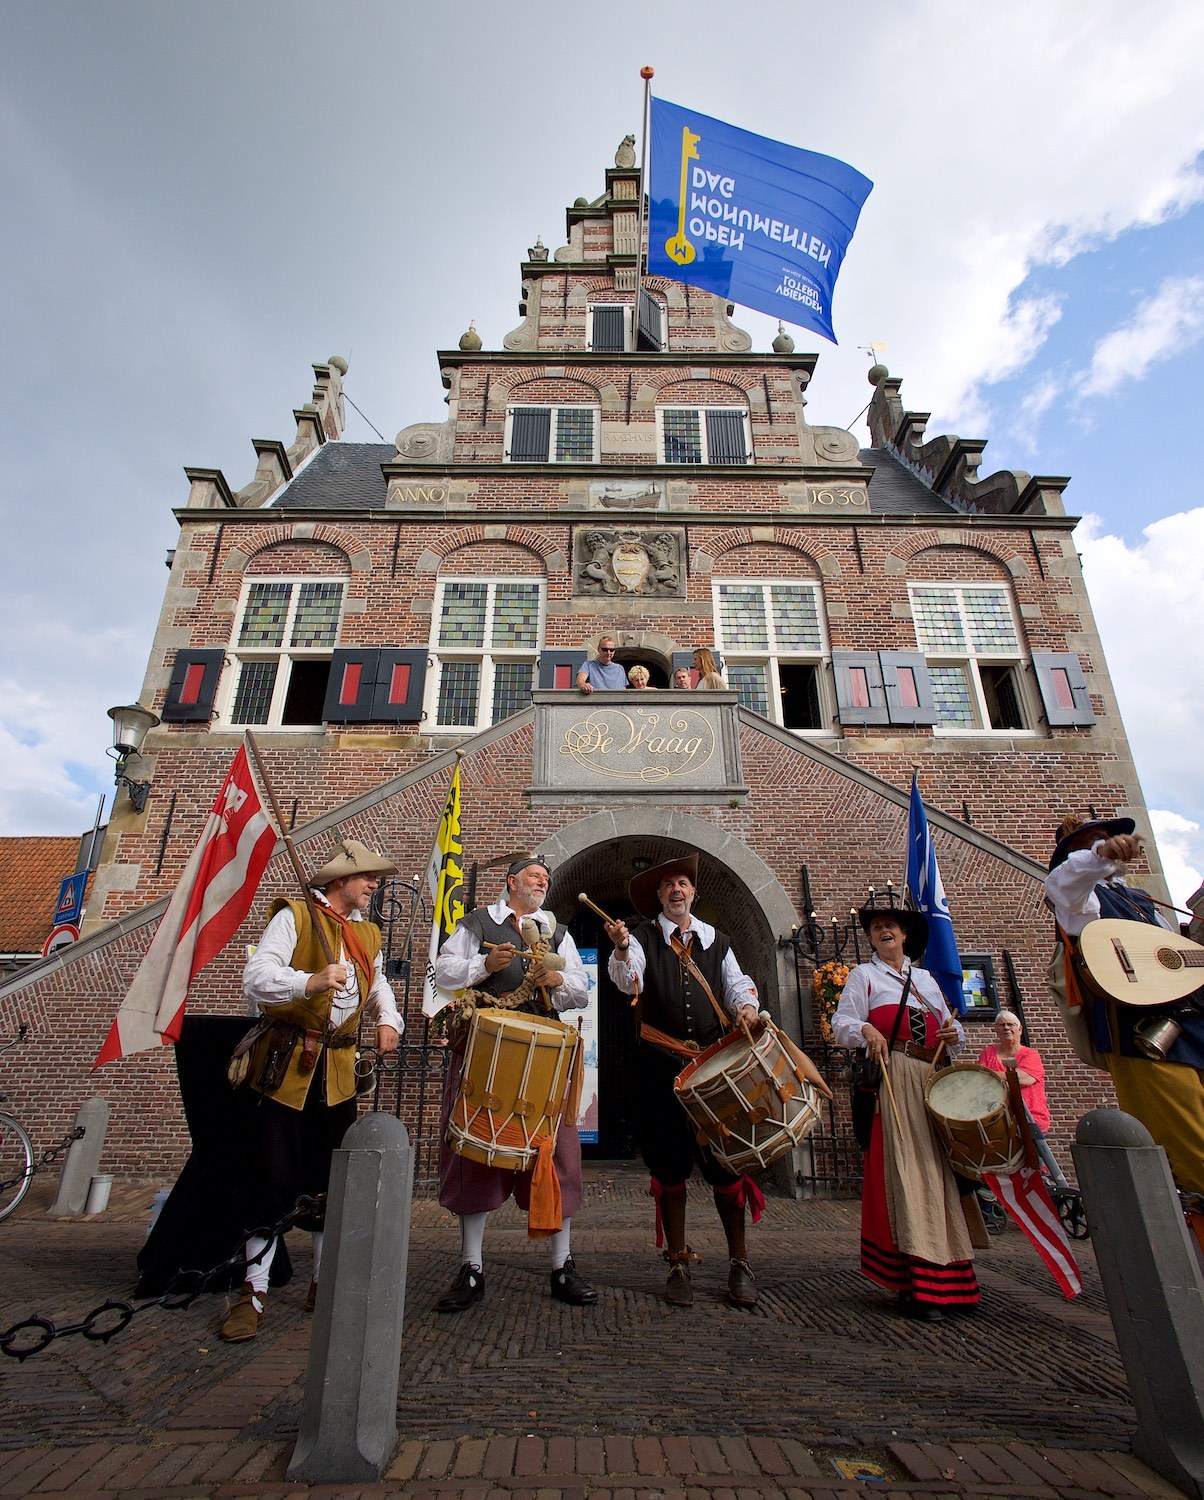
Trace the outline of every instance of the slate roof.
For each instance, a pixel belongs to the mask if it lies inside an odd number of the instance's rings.
[[[0,837],[0,953],[38,953],[52,930],[61,881],[75,871],[80,845],[80,836]]]
[[[273,509],[385,509],[386,483],[380,467],[396,455],[393,443],[326,442],[297,477],[286,486],[272,503]],[[872,470],[869,486],[869,510],[872,515],[956,515],[955,508],[934,493],[886,449],[861,449],[859,461]]]

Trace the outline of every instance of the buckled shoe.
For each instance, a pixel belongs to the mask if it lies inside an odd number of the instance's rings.
[[[220,1328],[219,1335],[223,1340],[230,1342],[241,1342],[251,1340],[257,1336],[264,1311],[267,1293],[256,1291],[248,1281],[243,1286]]]
[[[484,1295],[484,1280],[483,1271],[470,1263],[463,1263],[452,1285],[437,1305],[436,1310],[440,1313],[458,1313],[463,1311]]]
[[[553,1298],[571,1305],[584,1306],[595,1304],[598,1299],[596,1290],[587,1284],[578,1274],[574,1259],[570,1256],[565,1261],[563,1266],[551,1273],[551,1291]]]
[[[755,1277],[747,1261],[731,1258],[727,1288],[727,1301],[736,1307],[749,1308],[757,1306],[759,1295],[755,1283]]]

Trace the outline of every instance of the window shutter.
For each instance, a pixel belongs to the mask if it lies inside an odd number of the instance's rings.
[[[1049,726],[1086,726],[1096,723],[1084,674],[1077,654],[1033,650],[1032,663]]]
[[[512,412],[510,462],[548,462],[551,410],[545,407],[515,408]]]
[[[889,721],[893,724],[934,724],[938,716],[931,689],[931,683],[925,658],[921,653],[905,651],[883,651],[878,653]]]
[[[834,650],[832,658],[836,686],[839,721],[845,724],[884,724],[889,722],[887,702],[878,652],[869,651],[851,652]]]
[[[625,348],[625,333],[626,311],[622,306],[599,306],[592,309],[593,326],[592,333],[592,347],[594,351],[615,352],[623,352]]]
[[[577,672],[590,653],[582,648],[572,650],[554,649],[545,650],[539,655],[538,689],[553,689],[574,688]]]
[[[212,715],[214,701],[225,658],[225,648],[187,649],[178,651],[173,662],[166,699],[161,714],[162,722],[208,723]]]
[[[375,721],[397,723],[418,723],[422,721],[425,677],[428,665],[428,652],[425,648],[382,648],[379,653],[370,716]]]
[[[674,673],[680,668],[685,668],[691,672],[691,677],[693,682],[693,651],[687,651],[674,651],[671,656],[670,677],[671,684]]]
[[[636,346],[638,350],[660,351],[664,349],[662,314],[659,304],[645,288],[641,286],[638,303]]]
[[[337,649],[333,652],[326,695],[322,711],[323,723],[348,723],[367,722],[372,719],[372,698],[380,652],[376,649]]]
[[[749,460],[745,448],[743,414],[738,411],[721,411],[707,410],[706,415],[707,441],[709,462],[713,464],[744,464]]]

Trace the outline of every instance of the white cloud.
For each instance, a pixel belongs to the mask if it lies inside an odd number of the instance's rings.
[[[1200,775],[1200,747],[1204,742],[1204,617],[1204,507],[1166,517],[1145,528],[1136,546],[1104,531],[1097,517],[1086,517],[1077,534],[1085,578],[1133,753],[1141,773],[1146,804],[1204,826],[1204,787]],[[1204,861],[1204,850],[1197,850],[1191,860]]]
[[[1150,809],[1150,817],[1172,901],[1182,909],[1186,901],[1200,886],[1204,869],[1204,830],[1199,823],[1169,811]],[[1167,913],[1174,926],[1183,918]]]
[[[1164,279],[1153,294],[1139,305],[1132,319],[1100,340],[1094,351],[1089,369],[1082,375],[1079,393],[1083,397],[1111,395],[1125,380],[1140,380],[1154,364],[1183,352],[1204,337],[1204,276],[1173,276]]]

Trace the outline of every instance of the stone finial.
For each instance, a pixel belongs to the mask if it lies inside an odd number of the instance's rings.
[[[467,331],[460,337],[459,348],[466,352],[478,352],[482,347],[482,341],[475,328],[475,320],[471,320]]]
[[[531,262],[547,262],[549,253],[548,249],[544,244],[540,235],[537,235],[535,244],[528,249],[528,257]]]
[[[792,336],[786,332],[783,322],[779,321],[778,326],[778,333],[772,342],[773,352],[780,354],[788,354],[794,352],[795,342]]]
[[[331,355],[327,362],[330,367],[337,371],[340,376],[345,376],[348,372],[349,366],[348,362],[344,357],[336,355]]]
[[[877,387],[881,381],[885,380],[889,375],[889,370],[884,364],[876,363],[868,370],[868,379],[871,386]]]
[[[634,147],[636,137],[632,134],[626,134],[615,153],[615,166],[623,169],[635,167],[636,157]]]
[[[578,196],[574,201],[572,206],[577,209],[590,207],[589,200],[583,196]]]

